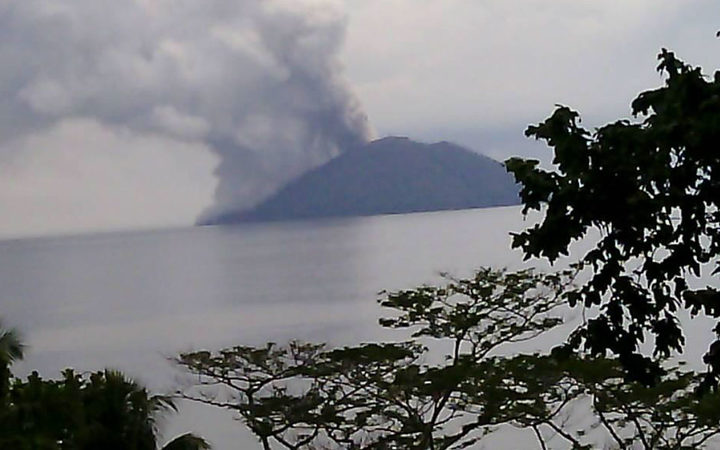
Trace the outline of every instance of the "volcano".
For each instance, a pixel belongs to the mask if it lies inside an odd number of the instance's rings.
[[[249,210],[233,211],[220,215],[206,224],[226,224],[242,222],[275,221],[333,217],[347,217],[492,207],[519,204],[519,187],[498,161],[448,142],[425,144],[403,137],[387,137],[346,152],[290,182],[264,201]]]

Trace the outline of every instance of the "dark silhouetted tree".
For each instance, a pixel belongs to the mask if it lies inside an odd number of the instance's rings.
[[[527,258],[540,257],[554,261],[566,254],[571,243],[587,236],[590,230],[598,230],[601,238],[582,258],[579,265],[591,271],[590,279],[580,287],[566,294],[569,304],[598,309],[599,313],[590,319],[570,337],[570,347],[577,350],[581,345],[593,355],[616,354],[630,379],[652,385],[661,373],[660,360],[683,348],[684,337],[678,318],[679,309],[720,319],[720,291],[713,287],[692,288],[688,280],[709,273],[717,274],[720,241],[720,72],[709,80],[700,71],[678,60],[673,53],[662,50],[658,69],[667,76],[664,86],[640,94],[632,103],[632,114],[643,117],[642,121],[619,120],[591,132],[579,127],[579,114],[562,105],[543,123],[528,128],[526,135],[546,141],[554,151],[555,170],[547,171],[539,168],[537,161],[512,158],[505,165],[522,185],[521,195],[525,211],[539,210],[544,216],[540,223],[514,236],[512,246],[522,248]],[[705,386],[713,385],[720,372],[719,340],[712,344],[704,360],[711,367]],[[638,346],[652,336],[653,356],[643,354]],[[714,329],[720,335],[720,325]]]
[[[614,448],[670,449],[715,448],[719,443],[713,440],[720,432],[720,392],[699,397],[694,394],[703,377],[668,366],[653,387],[626,381],[618,360],[574,355],[558,357],[558,352],[546,354],[519,354],[512,352],[513,344],[530,341],[561,324],[558,311],[570,274],[540,275],[527,271],[512,273],[484,269],[471,279],[455,279],[443,287],[426,286],[384,295],[380,303],[394,312],[380,322],[382,326],[408,331],[409,341],[329,349],[322,345],[292,342],[285,346],[235,347],[213,353],[205,351],[182,354],[176,361],[192,374],[190,384],[180,392],[180,396],[236,412],[265,450],[282,448],[296,450],[327,449],[408,449],[427,450],[474,448],[498,426],[516,427],[533,431],[539,449],[550,449],[550,442],[561,440],[573,449]]]
[[[19,332],[12,328],[5,328],[0,320],[0,403],[6,398],[9,387],[9,381],[11,377],[10,368],[13,362],[23,358],[24,354],[24,347]]]
[[[443,287],[428,286],[386,294],[380,305],[395,311],[394,315],[380,321],[384,327],[409,330],[412,341],[330,349],[320,345],[291,342],[288,346],[234,347],[214,353],[204,351],[182,354],[176,361],[193,375],[193,383],[180,394],[186,398],[236,411],[264,448],[310,449],[317,448],[370,449],[435,449],[466,448],[472,446],[496,425],[511,422],[521,424],[530,403],[536,417],[551,423],[551,413],[538,398],[538,392],[517,381],[531,372],[534,380],[543,376],[527,367],[492,355],[510,345],[531,340],[562,323],[556,310],[561,301],[560,295],[569,279],[567,275],[541,275],[529,271],[507,272],[482,269],[474,278],[453,280]],[[444,352],[440,363],[432,364],[427,359],[438,356],[429,347]],[[517,374],[516,382],[508,384],[510,372]]]
[[[0,327],[0,385],[3,389],[0,398],[0,449],[27,450],[156,450],[158,430],[157,421],[165,413],[176,410],[174,401],[171,397],[151,394],[146,389],[117,371],[107,370],[87,375],[80,375],[69,369],[65,370],[60,380],[45,380],[35,371],[24,380],[13,378],[10,369],[11,364],[22,357],[24,347],[17,331]],[[162,449],[173,450],[202,450],[210,448],[206,441],[191,434],[185,434],[171,441]]]
[[[90,450],[99,449],[114,450],[157,450],[156,438],[158,434],[157,421],[163,414],[175,410],[174,401],[169,397],[149,394],[147,390],[117,371],[106,370],[83,376],[67,369],[60,380],[46,380],[41,378],[37,372],[33,372],[26,380],[14,379],[11,384],[8,401],[0,413],[0,448],[58,450]],[[210,448],[205,441],[189,433],[171,441],[166,448],[199,450]]]

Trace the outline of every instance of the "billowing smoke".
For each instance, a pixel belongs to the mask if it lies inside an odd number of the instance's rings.
[[[338,56],[347,24],[339,3],[323,0],[0,0],[0,146],[4,159],[34,135],[47,134],[69,120],[76,125],[92,123],[96,135],[133,136],[126,142],[164,142],[169,153],[175,144],[184,148],[210,149],[217,157],[215,172],[217,179],[213,203],[201,216],[208,220],[224,212],[246,208],[260,201],[289,179],[366,140],[369,134],[366,118],[342,77]],[[97,152],[101,155],[106,144],[96,141]],[[198,164],[212,167],[207,158]]]

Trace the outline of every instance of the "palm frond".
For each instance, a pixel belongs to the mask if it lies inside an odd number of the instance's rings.
[[[22,341],[20,333],[15,328],[4,328],[1,320],[0,323],[0,364],[4,364],[8,365],[15,361],[23,359],[25,346]]]

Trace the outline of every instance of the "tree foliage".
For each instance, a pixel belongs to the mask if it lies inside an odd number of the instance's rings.
[[[556,413],[536,418],[532,413],[525,419],[538,424],[544,424],[570,442],[573,448],[598,448],[600,441],[610,448],[623,449],[670,449],[715,448],[718,444],[717,437],[720,432],[718,423],[720,394],[716,392],[697,397],[696,391],[702,382],[703,377],[680,367],[667,367],[653,386],[647,386],[637,382],[626,382],[622,365],[615,359],[584,357],[557,358],[551,356],[542,358],[530,357],[530,362],[534,371],[540,373],[545,385],[535,388],[544,407]],[[550,421],[546,418],[558,419],[564,413],[575,417],[589,414],[591,421],[580,427]],[[585,408],[576,405],[584,403],[589,406]]]
[[[272,343],[261,347],[238,346],[216,352],[200,351],[180,355],[176,361],[191,373],[192,382],[179,393],[182,397],[235,411],[265,449],[450,449],[473,448],[499,426],[516,427],[534,431],[538,448],[547,449],[552,439],[560,439],[575,450],[600,447],[658,449],[709,448],[720,429],[720,393],[699,398],[693,394],[701,379],[691,372],[668,368],[654,387],[624,381],[622,367],[616,360],[578,356],[560,357],[556,354],[518,354],[516,345],[531,341],[561,324],[558,307],[564,303],[562,296],[570,281],[570,272],[544,276],[531,271],[509,272],[484,269],[471,279],[451,279],[445,286],[430,286],[384,294],[379,303],[393,312],[380,325],[407,331],[409,340],[391,343],[373,343],[334,349],[318,344],[291,342],[283,347]],[[589,417],[583,423],[567,419],[575,417]]]
[[[105,449],[110,450],[153,450],[157,449],[158,421],[165,413],[175,410],[175,404],[170,397],[150,394],[147,390],[117,371],[106,370],[84,376],[67,369],[60,380],[45,380],[35,371],[25,380],[13,379],[7,398],[0,412],[0,448],[24,449],[61,450]],[[186,448],[195,450],[209,448],[206,442],[192,435],[185,435],[171,442],[176,449]]]
[[[277,445],[287,449],[334,448],[360,449],[425,448],[468,448],[494,426],[515,418],[517,402],[528,393],[500,383],[505,375],[493,353],[508,345],[532,339],[562,323],[556,311],[567,277],[563,275],[541,275],[528,271],[511,273],[484,269],[471,279],[453,280],[443,287],[425,286],[415,289],[385,294],[380,303],[396,313],[380,322],[385,327],[409,330],[412,341],[380,344],[373,343],[331,350],[322,345],[292,342],[286,346],[236,347],[213,353],[203,351],[179,355],[177,362],[193,374],[196,382],[182,393],[183,397],[234,410],[259,440],[265,450]],[[435,365],[427,361],[433,355],[428,346],[442,348],[443,359]]]
[[[0,320],[0,407],[2,401],[6,398],[9,388],[9,383],[11,376],[10,367],[14,361],[22,359],[24,355],[24,346],[19,332],[12,328],[5,328]]]
[[[521,196],[525,211],[540,210],[545,215],[540,223],[514,236],[512,246],[522,248],[527,258],[538,257],[553,261],[566,254],[571,243],[584,237],[594,228],[602,235],[594,247],[581,258],[580,265],[593,271],[589,281],[566,295],[569,304],[598,308],[601,313],[586,322],[569,340],[573,349],[583,345],[593,355],[615,354],[631,379],[651,385],[661,373],[659,361],[683,347],[684,339],[677,313],[682,307],[694,315],[701,313],[720,319],[720,291],[713,287],[692,288],[688,280],[714,268],[713,275],[718,273],[717,257],[720,245],[720,71],[709,81],[701,72],[677,59],[672,52],[662,50],[658,69],[667,76],[664,86],[640,94],[632,103],[633,116],[642,116],[642,121],[619,120],[591,132],[579,126],[579,113],[561,105],[544,123],[527,128],[526,135],[545,141],[554,151],[555,171],[542,170],[535,160],[509,159],[505,165],[522,185]],[[712,345],[705,359],[712,369],[706,385],[720,373],[720,340]],[[639,347],[649,334],[653,339],[653,357],[642,355]],[[714,330],[720,337],[720,325]]]
[[[158,421],[165,413],[176,410],[175,402],[170,396],[152,395],[146,389],[117,371],[106,370],[84,375],[78,374],[70,369],[63,371],[61,380],[45,380],[35,371],[25,379],[13,378],[10,369],[12,362],[23,358],[24,346],[18,332],[0,327],[0,395],[0,448],[18,450],[153,450],[157,449]],[[185,434],[171,441],[162,449],[171,450],[201,450],[210,448],[206,441],[192,434]]]

